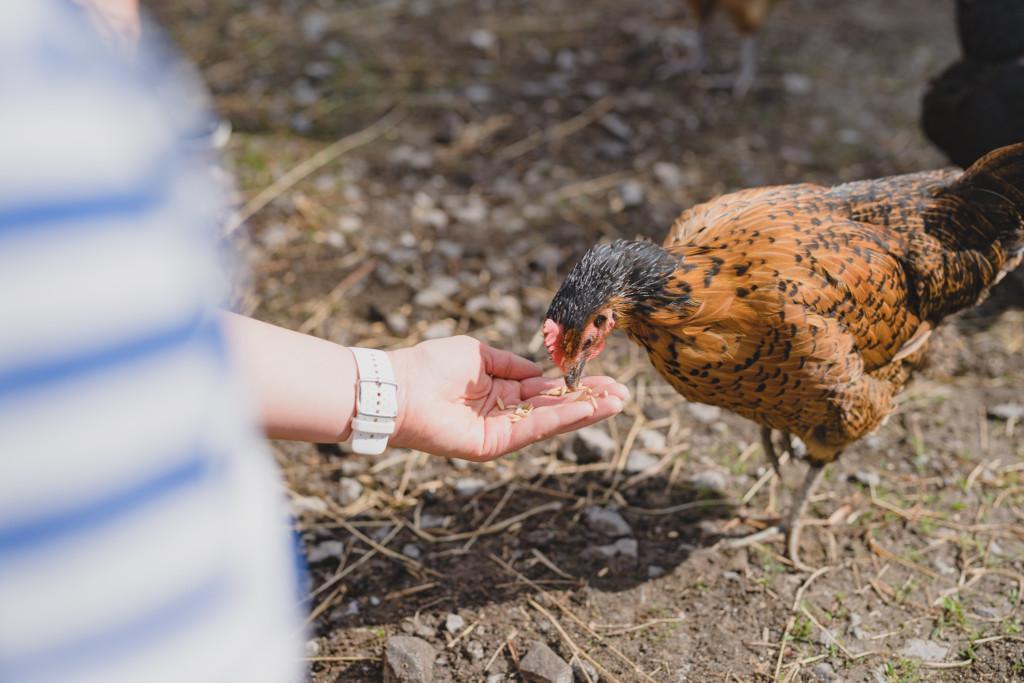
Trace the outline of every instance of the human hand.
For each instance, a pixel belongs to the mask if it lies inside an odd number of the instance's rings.
[[[494,349],[466,335],[425,342],[389,353],[399,386],[399,417],[391,444],[441,455],[479,461],[487,461],[516,450],[536,441],[589,425],[619,413],[629,390],[611,378],[598,376],[584,378],[582,384],[591,388],[594,400],[574,400],[579,394],[569,394],[561,397],[542,395],[541,392],[564,386],[562,378],[543,378],[539,366],[510,352]],[[534,407],[529,414],[514,422],[512,418],[513,409],[522,402]],[[506,409],[499,408],[499,398]]]

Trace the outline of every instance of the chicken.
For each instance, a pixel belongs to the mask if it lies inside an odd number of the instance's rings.
[[[688,0],[689,6],[698,23],[697,44],[691,66],[697,70],[703,70],[707,63],[704,44],[707,26],[717,8],[721,6],[735,29],[742,35],[742,41],[740,65],[733,87],[733,93],[738,98],[745,96],[755,80],[757,70],[756,35],[770,10],[779,0]]]
[[[928,138],[956,164],[966,167],[992,149],[1024,140],[1024,3],[1019,0],[958,0],[956,22],[964,57],[949,67],[931,83],[923,99],[921,126]]]
[[[965,172],[949,169],[849,183],[830,188],[807,184],[747,189],[689,208],[676,221],[662,245],[639,241],[619,241],[594,247],[573,267],[551,302],[543,328],[545,346],[571,388],[577,385],[586,362],[599,355],[610,332],[619,328],[645,349],[656,370],[686,399],[727,408],[767,428],[791,433],[803,440],[810,465],[804,482],[783,522],[760,537],[789,532],[788,555],[799,567],[799,520],[825,466],[853,442],[877,428],[893,410],[893,400],[923,356],[931,331],[943,318],[978,303],[997,280],[1020,262],[1024,253],[1024,143],[990,153]],[[764,448],[770,457],[773,449],[769,438]]]

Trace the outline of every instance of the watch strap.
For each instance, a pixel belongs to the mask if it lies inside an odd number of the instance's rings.
[[[356,400],[356,412],[352,422],[352,448],[355,453],[374,455],[382,453],[386,448],[389,436],[394,432],[397,417],[398,403],[398,390],[393,369],[389,358],[385,352],[379,350],[356,347],[349,347],[356,361],[358,373]]]

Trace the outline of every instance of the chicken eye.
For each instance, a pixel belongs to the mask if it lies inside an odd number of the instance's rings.
[[[596,328],[601,328],[606,324],[607,320],[606,316],[602,314],[603,315],[599,315],[594,319],[593,324]]]
[[[589,338],[584,341],[583,346],[584,350],[588,349],[592,346],[593,342],[593,338]]]

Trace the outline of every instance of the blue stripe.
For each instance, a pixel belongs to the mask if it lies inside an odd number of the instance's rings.
[[[221,573],[195,585],[135,617],[84,636],[37,651],[5,657],[0,651],[0,681],[63,680],[80,677],[88,672],[82,669],[99,669],[105,665],[115,664],[114,660],[127,654],[138,654],[139,650],[156,645],[177,632],[182,632],[219,610],[223,610],[231,595],[232,585],[227,574]]]
[[[5,369],[0,368],[0,400],[24,391],[75,379],[85,375],[106,370],[148,358],[157,354],[191,343],[209,346],[219,360],[223,347],[219,328],[215,321],[201,312],[182,322],[178,322],[175,326],[154,332],[138,338],[122,341],[112,345],[67,357]]]
[[[60,510],[54,511],[34,519],[17,521],[0,526],[0,562],[9,555],[105,526],[132,512],[136,511],[206,480],[215,472],[215,461],[207,452],[196,448],[180,457],[172,466],[147,478],[99,498]]]
[[[0,236],[30,230],[43,225],[66,226],[71,222],[79,222],[91,220],[140,215],[156,209],[165,198],[165,189],[160,182],[150,182],[132,191],[75,198],[55,198],[17,206],[0,206]],[[97,227],[109,227],[102,223],[97,223]]]

